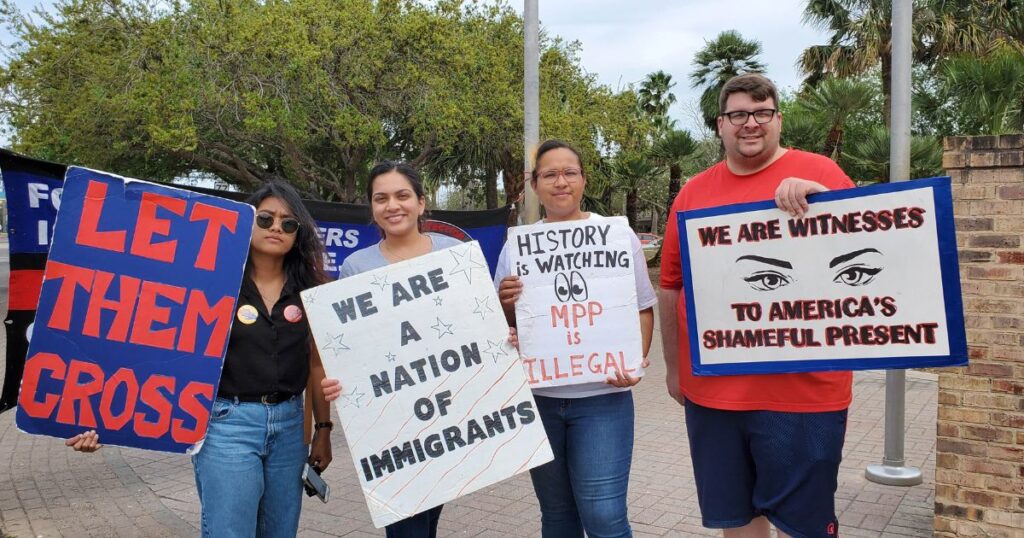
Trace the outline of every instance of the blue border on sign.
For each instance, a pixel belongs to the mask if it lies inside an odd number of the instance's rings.
[[[693,294],[686,291],[694,289],[690,263],[686,222],[693,219],[771,209],[777,207],[774,201],[751,202],[676,213],[679,234],[681,265],[683,276],[691,360],[693,374],[702,376],[719,375],[755,374],[882,369],[899,369],[917,367],[961,366],[967,364],[967,344],[961,290],[950,177],[937,177],[896,183],[877,184],[863,187],[818,193],[808,196],[808,203],[832,201],[919,189],[931,189],[933,194],[943,297],[946,314],[945,318],[950,351],[949,355],[882,357],[866,359],[812,359],[785,361],[767,361],[706,365],[701,363],[700,339],[696,327],[695,304]]]

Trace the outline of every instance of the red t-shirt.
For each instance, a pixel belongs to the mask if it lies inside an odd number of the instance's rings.
[[[742,176],[731,173],[724,161],[695,176],[684,185],[672,205],[665,232],[661,262],[660,287],[667,289],[679,289],[681,293],[678,305],[679,381],[683,394],[695,403],[710,408],[729,410],[763,410],[797,412],[821,412],[847,409],[852,399],[852,372],[711,376],[694,376],[692,372],[680,256],[680,247],[675,213],[682,211],[733,204],[774,199],[776,189],[784,178],[795,177],[817,182],[832,190],[854,187],[848,176],[830,159],[821,155],[791,149],[765,169],[753,174]]]

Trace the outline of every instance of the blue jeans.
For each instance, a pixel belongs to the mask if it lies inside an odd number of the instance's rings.
[[[301,505],[302,484],[301,471],[309,453],[303,438],[303,399],[298,396],[277,404],[248,403],[219,398],[215,400],[205,441],[200,451],[192,458],[199,497],[202,509],[201,532],[204,537],[295,537],[297,530]]]
[[[439,518],[444,505],[441,505],[386,526],[385,531],[386,538],[436,538]]]
[[[589,538],[632,536],[627,514],[627,493],[634,437],[634,407],[631,390],[576,399],[565,399],[534,396],[554,455],[553,461],[531,470],[531,476],[542,514],[542,534],[544,538],[582,538],[585,532]]]

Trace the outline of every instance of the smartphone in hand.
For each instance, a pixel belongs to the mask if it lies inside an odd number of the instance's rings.
[[[302,478],[305,490],[308,496],[316,496],[324,503],[328,502],[330,492],[330,488],[322,478],[316,468],[312,467],[307,463],[304,467],[302,474]]]

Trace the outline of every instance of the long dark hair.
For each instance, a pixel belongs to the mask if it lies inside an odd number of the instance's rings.
[[[296,284],[301,291],[326,282],[328,278],[324,268],[324,247],[318,236],[316,224],[297,192],[290,184],[276,180],[270,180],[250,195],[246,202],[256,207],[266,198],[275,197],[285,203],[292,215],[300,223],[292,249],[284,257],[284,271],[288,281]],[[251,263],[246,264],[246,274],[251,274]]]
[[[369,174],[366,184],[366,195],[368,204],[372,207],[373,202],[372,198],[374,181],[377,177],[386,173],[395,172],[399,173],[407,180],[418,199],[422,200],[426,197],[421,176],[418,170],[412,166],[404,162],[386,160],[379,163],[372,168]],[[430,210],[425,210],[423,215],[419,216],[417,221],[418,225],[418,229],[422,232],[424,222]],[[376,226],[382,238],[385,238],[385,231],[378,226],[372,217],[372,208],[371,210],[371,222]]]

